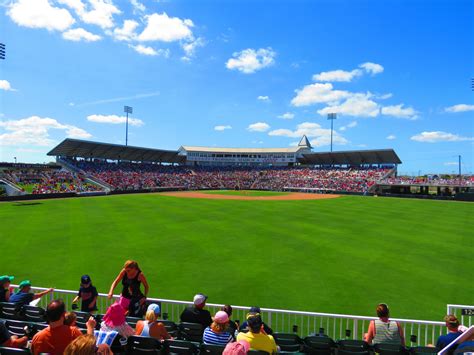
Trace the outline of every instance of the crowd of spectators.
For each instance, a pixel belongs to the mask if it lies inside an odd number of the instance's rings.
[[[460,178],[459,175],[447,175],[443,176],[437,175],[432,175],[428,176],[412,177],[408,176],[388,177],[380,181],[381,184],[394,185],[420,185],[443,186],[462,186],[469,187],[474,186],[474,176],[470,175],[462,175]]]
[[[156,188],[174,188],[178,187],[188,189],[247,189],[282,190],[286,188],[305,188],[334,191],[365,192],[377,181],[383,177],[389,172],[391,168],[318,168],[296,167],[194,167],[122,162],[118,163],[99,161],[72,161],[68,161],[86,173],[92,175],[119,190],[132,190]]]

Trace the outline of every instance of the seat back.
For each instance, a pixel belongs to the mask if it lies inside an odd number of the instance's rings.
[[[328,355],[332,353],[332,349],[336,346],[334,342],[331,338],[324,336],[309,336],[304,339],[304,349],[306,353],[313,354]]]
[[[37,322],[41,323],[46,321],[45,315],[45,311],[43,308],[34,306],[26,305],[22,307],[21,312],[23,316],[26,321]]]
[[[19,313],[21,307],[19,304],[6,302],[1,302],[0,305],[0,318],[6,319],[17,320],[21,320],[22,318]]]
[[[0,354],[3,355],[9,355],[26,354],[31,354],[31,353],[28,349],[24,349],[7,347],[0,347]]]
[[[27,336],[30,338],[34,335],[33,332],[32,325],[29,323],[24,321],[12,320],[8,320],[4,323],[9,332],[13,335],[15,335],[19,337]]]
[[[191,341],[196,342],[202,342],[203,330],[202,325],[197,323],[191,323],[183,322],[178,325],[179,333],[179,338],[183,340]]]
[[[374,347],[375,352],[376,352],[383,355],[391,355],[402,354],[406,354],[407,352],[406,348],[398,344],[375,344]]]
[[[248,351],[248,354],[259,355],[269,355],[269,353],[265,351],[261,350],[252,350],[252,349]]]
[[[348,339],[350,340],[339,340],[337,343],[339,349],[354,352],[369,351],[370,347],[368,343],[362,340],[352,340]]]
[[[352,351],[339,348],[337,351],[337,355],[370,355],[370,353],[368,350],[362,351]]]
[[[127,355],[157,354],[157,355],[161,353],[161,343],[156,339],[151,337],[135,336],[130,336],[127,341]]]
[[[195,344],[189,341],[179,340],[169,340],[165,342],[168,353],[171,355],[174,354],[183,354],[192,355],[197,354],[199,349],[198,348]]]
[[[225,346],[210,344],[206,344],[202,343],[200,349],[200,354],[219,355],[221,355],[225,348]]]
[[[299,352],[301,349],[302,341],[300,337],[296,334],[290,333],[273,333],[273,336],[277,345],[280,347],[281,351],[294,352]]]
[[[435,347],[430,347],[418,346],[416,347],[412,347],[409,352],[412,354],[433,354],[438,352],[438,349]]]

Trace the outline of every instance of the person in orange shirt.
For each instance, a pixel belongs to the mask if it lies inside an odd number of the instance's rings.
[[[161,341],[171,338],[165,327],[161,322],[157,321],[160,317],[160,306],[157,304],[150,304],[147,309],[145,320],[137,322],[135,334],[137,335],[153,337]]]
[[[76,327],[72,327],[64,324],[65,314],[65,303],[60,299],[54,300],[49,303],[46,310],[46,316],[48,320],[49,326],[39,332],[33,337],[31,345],[31,350],[34,355],[42,353],[48,353],[52,355],[59,355],[63,354],[65,349],[73,340],[82,335],[81,331]],[[93,334],[95,324],[95,320],[91,317],[87,323],[87,330],[88,334]]]

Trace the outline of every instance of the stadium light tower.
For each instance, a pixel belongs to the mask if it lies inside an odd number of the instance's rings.
[[[128,146],[128,115],[133,113],[133,108],[129,106],[124,106],[124,111],[126,114],[126,146]]]
[[[331,120],[331,135],[330,150],[332,153],[333,149],[333,121],[338,118],[336,113],[329,113],[327,119],[330,120]]]
[[[1,43],[0,44],[0,59],[4,60],[5,58],[5,44]]]

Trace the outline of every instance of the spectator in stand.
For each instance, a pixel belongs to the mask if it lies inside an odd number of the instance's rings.
[[[161,341],[171,338],[165,327],[161,322],[157,321],[161,317],[160,306],[157,304],[150,304],[147,309],[144,321],[137,321],[135,333],[137,335],[153,337]]]
[[[233,341],[233,336],[229,327],[229,318],[228,314],[224,311],[218,311],[215,315],[212,323],[209,327],[205,328],[203,335],[203,342],[207,344],[220,345],[224,346],[228,343]]]
[[[75,327],[77,323],[77,317],[76,313],[72,312],[66,312],[64,322],[65,325],[71,326]]]
[[[204,309],[208,296],[199,293],[194,296],[193,301],[193,305],[185,308],[182,313],[180,317],[181,322],[197,323],[201,324],[204,329],[212,324],[212,319],[209,311]]]
[[[248,352],[250,348],[250,344],[246,341],[244,340],[240,340],[240,341],[229,343],[226,346],[222,354],[225,355],[246,355]]]
[[[256,313],[249,313],[247,316],[247,326],[249,331],[246,333],[240,332],[237,337],[237,341],[245,340],[250,344],[250,348],[254,350],[266,351],[270,354],[274,354],[277,353],[278,349],[274,339],[271,335],[267,335],[263,330],[263,323],[260,314]]]
[[[260,314],[261,317],[261,311],[260,307],[256,306],[252,307],[251,307],[249,311],[249,314]],[[263,327],[264,332],[269,335],[271,335],[273,334],[273,330],[267,325],[262,321]],[[240,327],[240,331],[247,329],[248,327],[247,321],[245,321]]]
[[[97,310],[96,301],[97,301],[98,293],[96,289],[92,284],[89,275],[83,275],[81,278],[80,288],[77,295],[72,302],[74,304],[80,299],[82,300],[81,305],[81,312],[87,312],[91,313]]]
[[[55,289],[51,288],[44,291],[37,293],[30,293],[31,289],[31,283],[29,280],[25,280],[20,283],[18,289],[15,293],[10,296],[9,302],[13,303],[17,303],[22,305],[27,305],[31,302],[53,291]]]
[[[369,325],[368,331],[365,335],[365,341],[369,344],[398,344],[404,347],[405,343],[403,330],[399,323],[389,319],[389,309],[387,305],[382,303],[377,306],[376,310],[377,316],[380,318],[370,322]]]
[[[27,336],[19,337],[15,335],[11,335],[4,322],[5,321],[0,321],[0,346],[17,348],[21,348],[26,346],[28,341],[28,337]]]
[[[63,354],[65,349],[73,340],[82,335],[81,331],[76,327],[72,327],[64,324],[66,311],[64,302],[60,299],[49,302],[46,311],[46,316],[48,320],[49,326],[39,332],[33,337],[31,345],[31,350],[34,355],[42,353],[48,353],[52,355],[58,355]],[[93,334],[95,323],[92,317],[87,323],[87,334]]]
[[[458,337],[458,336],[462,334],[462,333],[459,329],[460,324],[458,319],[453,315],[448,315],[444,317],[444,319],[445,323],[448,330],[448,334],[442,335],[438,338],[436,345],[436,347],[439,351],[445,347]]]
[[[126,315],[130,302],[127,298],[121,297],[119,301],[113,304],[107,309],[106,313],[103,318],[100,331],[107,332],[117,331],[123,338],[127,338],[135,334],[134,330],[131,327],[126,321]]]
[[[110,348],[107,344],[101,344],[96,347],[96,340],[94,336],[87,334],[88,335],[83,335],[77,338],[68,345],[65,350],[63,355],[91,355],[95,354],[106,355],[114,355]]]
[[[129,311],[129,316],[136,317],[143,317],[144,313],[145,313],[146,299],[149,289],[148,283],[137,262],[132,260],[127,260],[119,274],[112,284],[108,296],[111,300],[115,288],[120,281],[122,282],[122,287],[121,296],[130,300]],[[140,287],[143,282],[144,288],[144,293],[142,293]]]
[[[14,278],[13,276],[3,275],[4,276],[0,276],[0,302],[9,302],[10,296],[11,295],[10,286],[11,282]]]
[[[234,320],[233,322],[230,318],[232,315],[233,310],[231,306],[232,305],[225,305],[220,309],[223,311],[227,313],[229,318],[229,330],[234,337],[235,338],[237,330],[238,330],[238,325]]]

